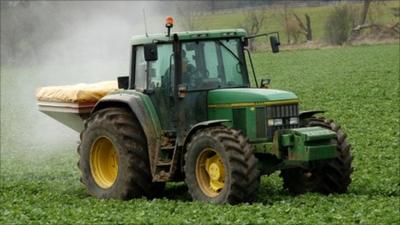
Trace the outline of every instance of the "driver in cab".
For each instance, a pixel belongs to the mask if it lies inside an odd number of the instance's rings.
[[[182,56],[181,71],[182,74],[181,79],[181,83],[184,83],[191,89],[195,88],[200,85],[195,82],[200,80],[199,79],[199,75],[197,70],[195,66],[189,62],[189,61],[186,55],[186,51],[182,49],[182,53],[181,51]],[[173,73],[175,65],[173,63],[165,73],[163,77],[162,76],[164,86],[167,87],[169,86],[171,77],[170,78],[170,73],[174,74]]]
[[[184,83],[188,85],[188,87],[192,88],[196,86],[195,78],[196,74],[197,71],[195,66],[193,64],[189,63],[189,61],[186,56],[186,51],[182,49],[182,83]]]

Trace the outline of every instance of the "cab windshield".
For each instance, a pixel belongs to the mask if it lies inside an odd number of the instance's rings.
[[[182,58],[182,72],[181,83],[186,84],[189,90],[196,90],[222,88],[244,87],[248,87],[249,82],[246,73],[245,65],[241,48],[241,43],[239,39],[220,39],[216,40],[196,41],[182,43],[182,50],[181,54]]]

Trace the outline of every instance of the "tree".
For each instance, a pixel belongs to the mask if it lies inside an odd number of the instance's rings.
[[[374,0],[364,0],[363,8],[362,11],[360,21],[359,20],[359,25],[364,25],[366,22],[367,17],[369,8],[371,3]]]
[[[368,30],[368,32],[364,32],[364,34],[371,35],[378,37],[393,37],[398,38],[400,31],[400,24],[397,20],[394,24],[390,24],[384,25],[374,21],[374,12],[379,12],[379,4],[385,4],[383,0],[378,1],[376,0],[365,0],[362,8],[358,25],[353,27],[352,39],[358,38],[362,35],[362,30]],[[395,16],[398,15],[394,9],[391,13]],[[372,4],[374,4],[375,8],[370,8]],[[400,7],[399,7],[397,12],[398,14],[400,11]],[[374,9],[374,11],[370,11],[373,10]],[[367,20],[368,17],[368,22]]]
[[[353,31],[352,34],[353,38],[359,36],[362,29],[369,27],[370,26],[366,24],[367,17],[370,5],[373,0],[364,0],[360,18],[359,21],[357,25],[353,27]]]
[[[351,36],[352,30],[354,23],[355,16],[353,7],[346,5],[341,5],[334,7],[332,11],[328,14],[324,29],[325,33],[325,37],[328,42],[332,44],[340,45],[348,41],[350,36]]]
[[[312,41],[312,33],[311,24],[311,20],[308,14],[306,13],[305,15],[306,23],[305,25],[296,13],[293,13],[293,15],[297,21],[300,28],[301,29],[300,32],[305,35],[307,41]]]
[[[249,36],[258,34],[263,26],[266,20],[267,15],[266,12],[266,8],[264,7],[259,8],[261,9],[256,9],[246,10],[244,13],[244,20],[242,24],[241,25],[247,32]],[[250,39],[249,42],[249,48],[251,51],[255,50],[254,43],[254,39]]]
[[[283,11],[285,24],[285,28],[287,36],[287,43],[290,44],[291,42],[291,36],[288,14],[288,7],[286,2],[285,1]]]

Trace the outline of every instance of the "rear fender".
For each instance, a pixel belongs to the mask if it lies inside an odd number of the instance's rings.
[[[161,127],[159,119],[154,107],[149,97],[142,93],[136,91],[130,90],[126,90],[124,91],[118,92],[110,94],[102,98],[96,105],[92,111],[93,113],[101,109],[109,107],[125,107],[129,108],[136,117],[139,122],[142,129],[146,137],[147,146],[148,150],[151,172],[153,176],[155,173],[156,159],[158,150],[160,147],[161,131]]]

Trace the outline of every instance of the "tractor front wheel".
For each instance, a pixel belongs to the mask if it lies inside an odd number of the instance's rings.
[[[336,134],[337,157],[332,159],[310,162],[310,169],[297,168],[285,169],[281,171],[281,177],[283,178],[284,188],[287,188],[292,194],[302,194],[306,192],[317,192],[325,194],[336,193],[346,193],[348,186],[351,182],[351,174],[353,170],[351,165],[353,158],[351,154],[350,144],[347,141],[346,134],[342,131],[341,127],[331,120],[323,118],[316,118],[312,117],[303,121],[303,126],[305,127],[318,126],[333,130]]]
[[[192,138],[187,148],[187,152],[185,156],[185,181],[191,195],[194,200],[216,203],[228,203],[232,204],[251,201],[255,198],[259,184],[260,175],[256,166],[257,162],[247,138],[241,132],[225,127],[214,127],[204,129],[197,132]]]

